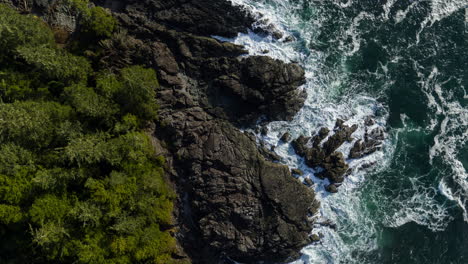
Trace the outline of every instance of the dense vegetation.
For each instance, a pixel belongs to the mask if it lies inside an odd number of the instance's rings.
[[[0,5],[0,237],[0,263],[172,263],[171,256],[175,249],[175,243],[169,232],[174,195],[164,180],[164,158],[156,156],[150,138],[144,131],[147,124],[156,118],[157,112],[155,94],[158,84],[154,70],[132,65],[113,72],[92,65],[97,65],[76,52],[76,46],[83,48],[83,43],[74,46],[74,54],[56,45],[52,30],[38,17],[20,14],[6,6]],[[110,37],[116,27],[115,19],[100,7],[89,8],[85,0],[69,0],[70,4],[80,13],[81,33],[100,39]]]

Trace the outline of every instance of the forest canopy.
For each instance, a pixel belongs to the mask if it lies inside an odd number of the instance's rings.
[[[175,241],[170,232],[174,194],[165,181],[164,172],[165,159],[156,155],[146,128],[147,124],[157,118],[156,90],[159,86],[154,70],[131,65],[116,71],[98,67],[79,51],[55,44],[53,31],[39,18],[29,15],[21,15],[5,5],[0,5],[0,121],[0,234],[2,238],[0,245],[0,263],[173,263],[172,255],[175,251]],[[116,31],[117,21],[101,7],[91,7],[83,0],[69,0],[80,13],[82,32],[100,38],[110,37]],[[95,46],[87,48],[98,54],[100,50]],[[86,47],[81,43],[73,47]]]

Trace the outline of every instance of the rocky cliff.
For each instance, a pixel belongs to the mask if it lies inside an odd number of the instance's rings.
[[[317,212],[318,204],[312,191],[292,177],[288,167],[268,160],[259,150],[254,137],[238,129],[252,126],[261,117],[268,121],[290,119],[302,106],[306,94],[297,88],[304,82],[304,72],[298,65],[285,63],[266,57],[243,57],[246,53],[243,47],[218,41],[212,35],[232,37],[250,27],[254,21],[250,15],[225,0],[107,0],[94,3],[110,9],[119,20],[122,31],[101,44],[104,48],[101,62],[112,68],[127,64],[143,64],[157,70],[161,86],[157,96],[160,106],[159,119],[156,124],[155,141],[167,147],[170,172],[179,196],[176,210],[177,226],[177,237],[183,249],[193,263],[222,263],[232,260],[250,263],[261,261],[276,262],[291,260],[299,256],[300,249],[311,241],[309,237],[312,226],[309,217]],[[43,16],[49,24],[60,26],[73,33],[75,27],[73,18],[60,8],[60,0],[52,1],[16,1],[17,6]]]

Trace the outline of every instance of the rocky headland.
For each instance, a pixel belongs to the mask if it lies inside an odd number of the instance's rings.
[[[297,89],[305,81],[303,68],[295,64],[288,64],[266,57],[241,57],[247,53],[242,46],[218,41],[210,36],[234,37],[239,32],[245,32],[255,21],[251,15],[223,0],[206,1],[202,0],[146,0],[142,1],[120,0],[106,0],[93,3],[111,10],[120,23],[120,32],[99,44],[103,47],[101,62],[108,68],[117,68],[130,64],[140,64],[156,69],[161,88],[158,92],[159,118],[154,127],[154,143],[164,150],[168,163],[168,172],[178,194],[174,231],[181,247],[181,255],[173,257],[196,263],[224,263],[233,260],[248,263],[263,261],[277,263],[297,258],[302,247],[310,243],[311,219],[319,207],[312,191],[293,177],[288,167],[271,161],[267,154],[258,147],[254,137],[240,130],[254,125],[261,116],[266,121],[291,119],[302,106],[305,99],[305,92]],[[52,27],[58,28],[64,42],[75,33],[77,25],[74,16],[64,8],[60,1],[11,1],[24,12],[30,12],[40,16]]]

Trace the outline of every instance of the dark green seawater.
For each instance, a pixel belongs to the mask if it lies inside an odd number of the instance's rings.
[[[235,1],[264,14],[281,29],[295,36],[294,43],[284,44],[254,36],[240,36],[236,42],[247,45],[255,55],[255,49],[268,48],[272,56],[301,63],[307,69],[309,81],[305,88],[309,93],[309,100],[293,122],[277,122],[270,125],[271,131],[264,141],[274,145],[281,132],[293,130],[294,134],[313,134],[319,126],[332,126],[336,117],[344,117],[358,123],[368,114],[375,116],[379,124],[386,129],[387,139],[382,152],[366,159],[377,163],[371,170],[359,171],[348,180],[336,196],[327,195],[319,182],[317,189],[323,206],[322,217],[338,222],[337,232],[318,229],[324,236],[321,243],[304,248],[304,257],[295,263],[408,263],[429,264],[468,263],[468,29],[468,0],[419,1],[415,0],[326,0],[318,1],[296,0]],[[301,160],[294,157],[290,147],[280,146],[277,152],[287,158],[289,165],[304,168]],[[356,165],[360,161],[349,161]]]

